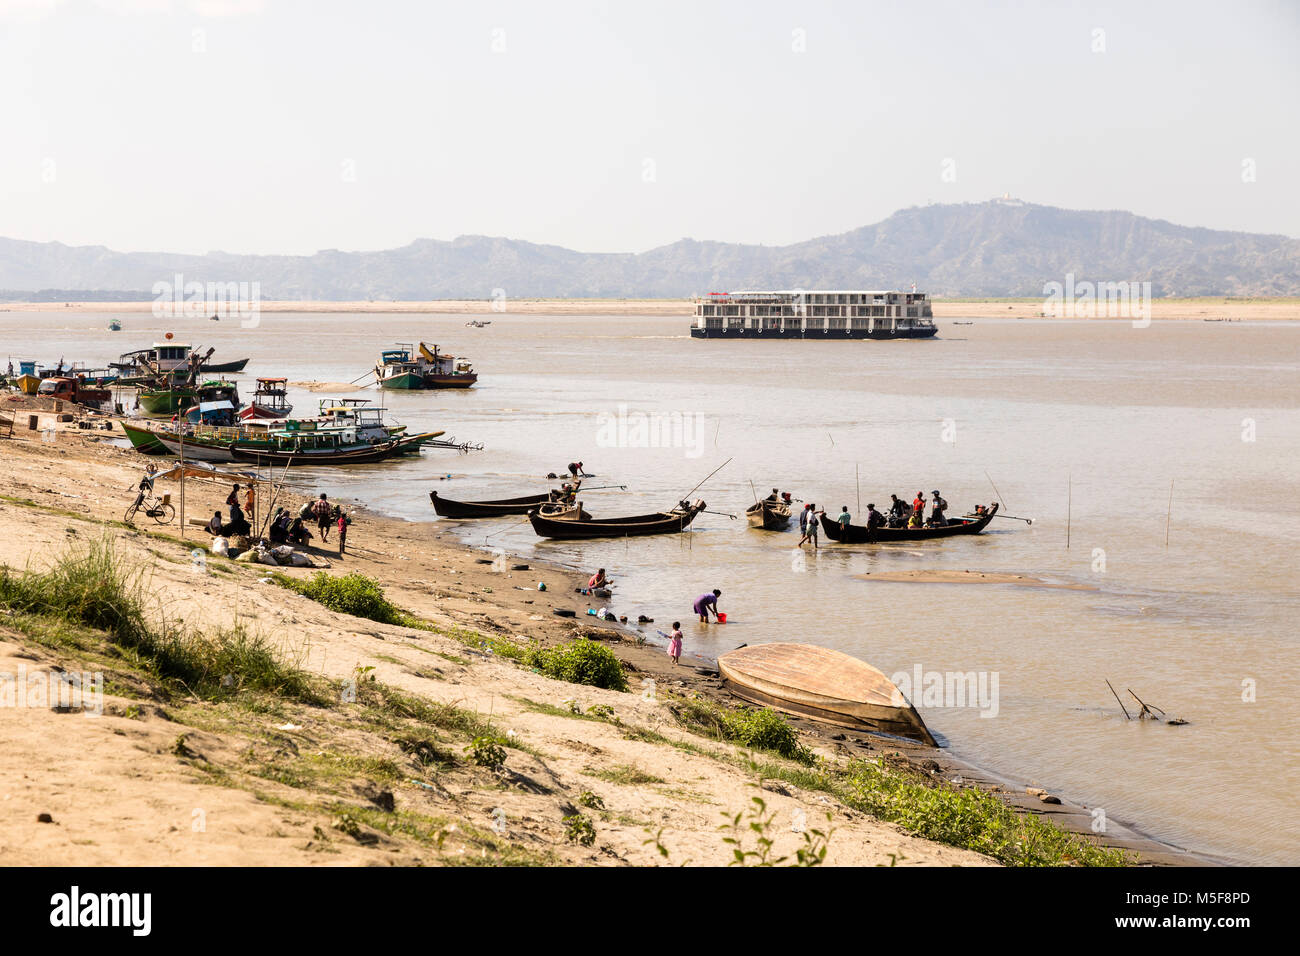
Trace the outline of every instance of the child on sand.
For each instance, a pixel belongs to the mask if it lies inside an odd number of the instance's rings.
[[[338,511],[337,525],[338,539],[338,551],[339,555],[343,554],[345,550],[345,544],[348,524],[350,520],[340,507]]]
[[[671,631],[668,653],[674,666],[678,665],[682,650],[683,635],[680,629],[680,622],[674,620]]]

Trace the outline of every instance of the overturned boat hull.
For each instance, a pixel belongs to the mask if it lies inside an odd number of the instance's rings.
[[[810,644],[774,643],[740,648],[718,657],[719,670],[727,688],[738,697],[771,708],[854,729],[882,732],[915,740],[931,746],[939,746],[913,706],[884,674],[865,662],[833,650]]]

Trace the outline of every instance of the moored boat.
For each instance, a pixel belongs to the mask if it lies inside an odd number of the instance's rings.
[[[256,381],[256,390],[248,406],[238,414],[241,419],[255,418],[276,419],[288,419],[294,407],[287,401],[287,378],[265,378],[259,377]]]
[[[362,464],[378,463],[403,453],[406,448],[419,446],[423,440],[433,437],[433,433],[391,439],[387,441],[370,443],[356,438],[354,429],[331,430],[302,432],[294,430],[273,433],[271,444],[238,441],[231,443],[230,452],[234,461],[260,465],[306,466]]]
[[[589,517],[579,508],[579,517],[549,517],[540,513],[540,507],[529,512],[529,519],[536,533],[544,537],[563,540],[654,535],[682,532],[706,506],[703,501],[698,500],[693,504],[683,503],[673,511],[618,518],[598,519]]]
[[[895,528],[881,527],[870,530],[866,527],[852,524],[842,525],[822,514],[820,519],[823,530],[830,540],[841,543],[879,543],[919,541],[961,535],[979,534],[986,528],[998,510],[998,503],[994,502],[983,515],[969,515],[952,519],[945,526],[914,528]]]
[[[435,511],[439,516],[453,518],[481,518],[516,515],[525,515],[534,509],[567,496],[563,490],[552,490],[546,493],[505,499],[478,501],[459,501],[443,497],[434,489],[429,495]]]
[[[376,382],[382,389],[415,390],[451,388],[469,388],[477,382],[477,376],[469,362],[439,351],[437,344],[431,350],[421,341],[417,351],[412,345],[399,343],[396,347],[382,352],[380,364],[375,367]]]
[[[769,499],[764,499],[747,508],[745,513],[749,527],[767,530],[783,530],[788,526],[791,516],[790,506],[781,501],[773,501]]]
[[[939,746],[918,713],[886,675],[862,660],[814,644],[774,643],[743,647],[719,656],[719,671],[727,688],[739,697],[757,704],[850,728],[879,731],[913,739],[932,746]]]

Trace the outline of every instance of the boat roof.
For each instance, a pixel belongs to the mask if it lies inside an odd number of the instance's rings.
[[[259,383],[287,383],[287,378],[283,377],[259,377],[255,380]]]
[[[198,407],[200,414],[211,411],[225,410],[234,408],[233,404],[227,400],[212,402],[205,402],[199,403]]]
[[[190,344],[173,341],[165,341],[161,342],[155,342],[151,348],[170,347],[176,347],[191,348]],[[139,352],[148,351],[150,349],[143,349]],[[136,353],[126,353],[129,354],[138,354]]]
[[[831,289],[795,289],[793,290],[738,290],[726,292],[711,292],[705,297],[747,296],[762,295],[805,295],[846,294],[869,295],[912,294],[923,295],[922,291],[906,292],[898,289],[880,290],[848,289],[835,290]]]

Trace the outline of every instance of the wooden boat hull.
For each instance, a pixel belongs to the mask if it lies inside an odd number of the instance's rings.
[[[477,382],[477,373],[468,374],[446,375],[426,375],[423,380],[423,388],[428,389],[462,389],[471,387]]]
[[[877,528],[869,532],[866,527],[850,524],[846,527],[829,519],[824,513],[820,518],[823,531],[830,540],[840,543],[865,544],[900,542],[912,542],[963,535],[979,534],[986,528],[998,510],[998,504],[994,503],[986,514],[978,518],[956,518],[945,527],[912,529],[902,528]]]
[[[484,518],[527,514],[532,510],[554,499],[555,493],[550,493],[489,501],[476,501],[466,502],[443,498],[436,490],[429,493],[435,511],[440,517],[457,518]]]
[[[224,363],[206,363],[201,366],[201,370],[203,374],[214,373],[235,373],[242,372],[250,360],[247,358],[236,361]]]
[[[408,453],[413,447],[417,452],[420,444],[431,439],[432,432],[368,446],[337,449],[306,449],[299,451],[265,447],[259,443],[231,442],[230,453],[233,461],[286,466],[307,466],[363,464],[377,463]]]
[[[529,519],[536,533],[540,536],[560,540],[567,540],[655,535],[681,532],[687,528],[702,508],[700,505],[685,512],[661,513],[614,519],[591,519],[581,520],[548,518],[535,510],[529,512]]]
[[[764,501],[756,504],[746,510],[746,519],[751,528],[776,531],[785,529],[789,524],[791,517],[790,509],[783,505],[771,506],[768,502]]]
[[[378,381],[379,386],[384,389],[405,390],[419,390],[423,388],[422,377],[417,373],[412,372],[408,373],[401,373],[389,376],[379,376]]]
[[[719,670],[727,688],[735,695],[761,705],[845,727],[887,733],[938,746],[919,714],[885,675],[867,663],[840,652],[810,644],[776,643],[741,648],[718,657]]]
[[[169,454],[167,447],[160,441],[155,433],[148,429],[123,421],[121,425],[123,431],[131,443],[134,450],[140,453],[148,455],[165,455]]]
[[[254,419],[265,419],[272,420],[289,418],[292,412],[293,406],[289,405],[278,407],[266,407],[254,403],[240,411],[238,417],[243,420]]]

